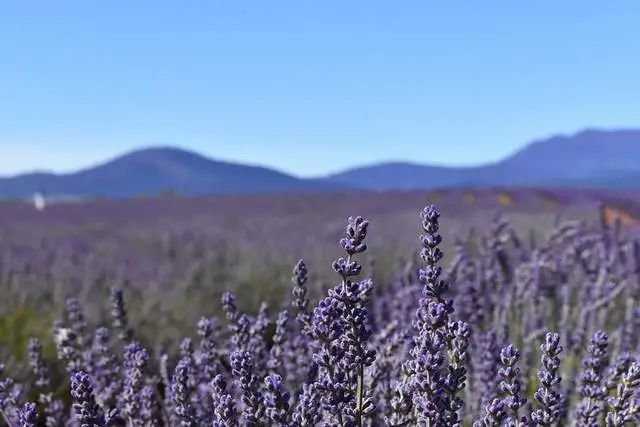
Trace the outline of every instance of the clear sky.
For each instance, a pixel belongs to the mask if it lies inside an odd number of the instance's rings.
[[[634,0],[609,2],[599,1],[333,1],[213,1],[49,1],[9,0],[0,4],[0,175],[33,169],[69,171],[142,146],[171,145],[192,149],[212,157],[272,166],[302,176],[318,175],[354,165],[393,160],[459,165],[487,162],[501,158],[531,140],[559,133],[572,133],[584,128],[640,127],[640,1]]]

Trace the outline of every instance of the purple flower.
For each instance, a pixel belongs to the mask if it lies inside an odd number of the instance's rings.
[[[526,400],[520,395],[522,387],[520,380],[520,370],[517,365],[520,358],[520,351],[510,344],[502,349],[500,356],[502,366],[499,371],[499,375],[501,378],[500,387],[500,391],[506,396],[503,400],[506,410],[511,414],[510,421],[514,426],[522,425],[527,425],[526,418],[521,418],[518,411],[526,404]]]
[[[244,348],[249,340],[251,327],[251,321],[247,315],[239,312],[237,308],[235,295],[229,292],[225,292],[222,296],[221,301],[223,310],[228,321],[228,325],[229,331],[233,334],[232,339],[232,343],[235,348]]]
[[[294,285],[293,292],[294,298],[291,305],[296,309],[297,314],[296,319],[300,324],[304,332],[309,326],[311,316],[308,309],[309,301],[307,298],[307,291],[306,284],[308,280],[308,273],[306,265],[301,258],[296,264],[293,271],[292,281]]]
[[[153,385],[147,384],[142,387],[139,394],[140,401],[139,403],[140,413],[139,418],[145,426],[155,427],[163,425],[162,420],[161,408],[157,399],[155,390]]]
[[[227,383],[223,375],[219,374],[211,381],[213,405],[214,403],[214,427],[234,427],[238,426],[238,413],[236,408],[234,399],[227,391]]]
[[[96,396],[101,403],[108,407],[115,407],[122,388],[122,379],[120,375],[120,366],[118,360],[109,347],[109,331],[105,328],[98,328],[95,333],[94,339],[91,352],[93,361],[92,365],[92,369],[95,382],[95,388]]]
[[[262,403],[262,398],[254,371],[254,361],[250,353],[246,351],[239,350],[232,353],[230,357],[230,361],[232,370],[232,374],[236,377],[236,382],[242,393],[242,401],[245,407],[243,412],[244,416],[244,420],[247,425],[256,425],[262,416],[264,411]]]
[[[179,351],[180,349],[180,357],[184,359],[186,358],[191,359],[193,359],[194,355],[194,346],[191,338],[186,337],[188,338],[185,338],[181,341]]]
[[[87,374],[83,372],[76,372],[71,377],[71,396],[73,400],[73,407],[76,418],[82,427],[101,427],[105,425],[104,415],[100,407],[97,405],[91,380]]]
[[[47,427],[56,427],[63,424],[66,416],[64,404],[60,400],[54,399],[52,393],[42,393],[39,397],[39,403],[44,406],[45,423]]]
[[[288,426],[289,408],[290,410],[289,400],[290,396],[282,383],[282,378],[278,375],[270,375],[265,378],[265,389],[264,400],[265,414],[275,426],[282,427]]]
[[[122,392],[122,412],[132,425],[143,425],[145,421],[141,416],[141,391],[144,384],[144,374],[149,358],[147,351],[139,346],[135,341],[126,346],[124,354],[124,382]]]
[[[58,359],[64,363],[65,363],[68,374],[72,374],[81,370],[85,369],[85,365],[80,348],[78,338],[73,329],[65,328],[58,324],[54,328],[54,341],[56,346]]]
[[[411,376],[410,386],[413,393],[413,401],[419,422],[434,425],[443,424],[453,407],[455,413],[459,408],[457,403],[452,405],[446,390],[445,378],[442,374],[445,360],[445,352],[447,341],[450,337],[447,331],[448,317],[453,311],[452,302],[444,298],[449,286],[440,277],[442,271],[438,263],[443,255],[439,247],[442,239],[439,233],[439,213],[435,207],[431,205],[424,208],[421,215],[424,234],[420,236],[423,247],[420,255],[426,266],[419,271],[419,280],[423,285],[422,295],[413,325],[417,332],[414,338],[414,345],[410,352],[411,358],[406,367]]]
[[[190,384],[189,376],[191,368],[191,360],[188,358],[182,358],[179,362],[175,369],[173,380],[171,386],[171,391],[174,407],[174,411],[180,422],[182,427],[192,427],[196,425],[196,415],[195,410],[191,402],[192,388]]]
[[[595,426],[599,425],[599,419],[602,413],[606,394],[606,388],[604,387],[602,375],[607,362],[606,355],[607,355],[608,339],[607,334],[602,331],[598,331],[593,336],[588,346],[588,356],[583,362],[583,370],[581,374],[580,383],[578,390],[582,400],[578,406],[576,413],[577,419],[581,426]]]
[[[373,283],[370,279],[354,282],[350,279],[361,271],[361,265],[353,259],[354,255],[365,251],[367,247],[365,243],[369,222],[361,217],[350,217],[347,224],[345,237],[340,240],[340,244],[347,254],[347,260],[339,259],[334,263],[334,268],[342,278],[342,284],[329,292],[329,296],[343,303],[345,309],[342,317],[344,333],[340,341],[344,354],[343,363],[344,369],[348,372],[356,372],[355,396],[355,406],[351,409],[356,425],[362,425],[363,417],[371,415],[375,408],[370,390],[365,390],[365,369],[373,365],[377,352],[368,345],[372,334],[371,322],[367,307],[373,288]]]
[[[497,427],[501,426],[506,417],[505,406],[503,400],[495,398],[485,406],[484,411],[484,416],[479,420],[473,423],[473,427]]]
[[[361,253],[365,251],[367,247],[363,240],[366,238],[369,222],[363,218],[358,216],[359,217],[349,217],[346,229],[346,236],[340,240],[340,245],[342,248],[348,255],[350,257],[358,253]]]
[[[302,394],[300,395],[292,417],[296,425],[307,426],[313,426],[319,423],[321,419],[320,402],[320,393],[315,384],[302,384]]]
[[[377,389],[379,385],[383,384],[387,392],[390,392],[389,381],[400,370],[396,359],[397,353],[406,340],[406,331],[399,329],[399,322],[395,321],[391,321],[385,328],[377,332],[373,340],[373,346],[379,349],[377,356],[371,371],[371,389]]]
[[[42,355],[42,346],[40,342],[37,338],[31,338],[28,343],[28,348],[29,364],[36,379],[35,383],[38,388],[44,389],[50,387],[50,377],[49,368]]]
[[[609,369],[605,383],[607,390],[614,390],[617,388],[620,381],[623,375],[627,373],[628,369],[635,360],[627,351],[622,353],[618,354],[614,363]]]
[[[461,421],[460,412],[465,403],[458,395],[465,387],[467,376],[467,370],[465,364],[468,360],[468,356],[467,351],[469,346],[471,335],[471,330],[469,326],[466,322],[459,321],[457,322],[451,322],[448,329],[450,334],[451,349],[449,352],[449,361],[448,370],[444,382],[444,386],[447,391],[449,408],[448,407],[447,422],[450,425],[458,425]]]
[[[389,415],[385,416],[385,423],[390,426],[397,427],[409,425],[412,419],[411,414],[413,407],[413,402],[410,393],[410,386],[405,382],[398,382],[392,384],[391,400],[389,401],[390,413]],[[409,377],[410,373],[406,371],[406,363],[403,369],[405,378]]]
[[[562,400],[561,396],[557,389],[561,379],[558,373],[560,366],[560,362],[559,355],[563,349],[559,344],[560,338],[557,333],[547,333],[545,337],[545,342],[540,346],[541,356],[541,365],[537,375],[539,386],[534,396],[539,405],[539,409],[535,410],[531,413],[531,420],[539,425],[546,426],[550,426],[557,421]]]
[[[361,217],[350,217],[339,244],[342,250],[330,267],[339,277],[318,300],[311,304],[307,266],[300,260],[293,270],[293,296],[270,316],[268,304],[262,303],[258,312],[240,312],[234,294],[224,293],[221,304],[229,327],[221,328],[216,318],[204,317],[197,322],[197,338],[182,339],[186,322],[203,308],[199,303],[181,319],[172,317],[155,336],[147,324],[144,339],[155,348],[154,359],[133,339],[121,289],[112,288],[105,318],[92,304],[91,318],[101,323],[89,325],[82,312],[84,300],[69,299],[63,320],[54,325],[54,339],[60,364],[56,369],[43,358],[44,341],[30,340],[23,366],[16,357],[20,349],[5,349],[12,372],[0,375],[0,424],[15,426],[181,426],[212,425],[216,427],[263,426],[311,426],[356,427],[384,425],[399,427],[428,425],[432,427],[493,426],[506,427],[578,425],[640,425],[640,377],[635,330],[640,318],[640,243],[635,235],[612,228],[600,229],[588,223],[565,227],[528,246],[499,218],[486,234],[457,241],[452,264],[444,265],[438,209],[430,205],[421,212],[420,254],[397,262],[396,270],[376,269],[386,286],[379,286],[360,274],[374,259],[365,255],[369,222]],[[194,234],[181,228],[169,230],[174,264],[159,267],[157,272],[171,272],[166,281],[190,281],[188,299],[204,297],[199,285],[216,280],[208,250],[218,250],[216,243],[194,241]],[[13,247],[7,247],[11,256],[0,258],[0,266],[17,285],[41,279],[33,266],[14,268]],[[113,276],[106,265],[96,265],[94,269],[72,269],[73,276],[41,278],[73,282],[86,270],[90,284],[98,273],[100,287]],[[58,367],[70,373],[72,405],[70,409],[60,389]],[[248,302],[255,302],[254,283],[228,283]],[[144,307],[158,309],[157,317],[173,314],[172,303],[157,305],[152,301]],[[375,260],[380,267],[396,263],[392,252]],[[612,326],[612,342],[600,331],[589,341],[588,332]],[[571,352],[561,366],[560,336]],[[545,334],[547,323],[561,326],[560,334]],[[185,233],[183,251],[172,242]],[[15,383],[13,376],[30,380],[32,384]],[[539,356],[541,363],[535,376],[535,358]],[[8,326],[23,319],[10,316]],[[275,288],[269,302],[283,290]],[[46,263],[49,273],[60,269]],[[386,203],[396,205],[395,195]],[[37,407],[24,401],[36,399]],[[508,344],[513,337],[519,348]]]
[[[267,330],[270,325],[269,312],[269,308],[267,304],[263,302],[260,307],[258,314],[255,319],[255,320],[249,329],[249,338],[246,349],[252,352],[256,357],[256,362],[262,363],[267,356],[267,348],[264,337],[265,337]],[[262,371],[262,366],[260,366],[260,367]]]
[[[442,424],[445,413],[449,405],[443,383],[442,370],[445,360],[444,351],[445,347],[444,334],[438,330],[432,331],[428,327],[419,331],[418,335],[414,337],[414,346],[410,351],[411,359],[407,364],[407,370],[411,373],[410,388],[412,395],[412,401],[417,413],[417,417],[420,422],[436,425]]]
[[[31,402],[27,402],[20,411],[19,418],[21,427],[36,427],[38,417],[37,412],[36,404]]]
[[[342,382],[343,376],[339,370],[344,354],[344,349],[338,345],[338,340],[342,335],[344,328],[343,322],[344,304],[340,301],[329,296],[320,301],[314,309],[311,326],[311,331],[315,340],[316,350],[313,356],[313,361],[319,368],[318,378],[314,384],[316,389],[321,392],[321,400],[323,408],[332,414],[341,419],[344,406],[350,401],[346,383]]]
[[[429,205],[423,209],[421,213],[423,233],[420,237],[423,247],[420,252],[420,256],[425,264],[425,267],[419,270],[419,281],[424,285],[423,292],[423,296],[428,300],[433,300],[443,305],[443,309],[449,314],[453,312],[453,306],[451,300],[446,300],[445,295],[448,290],[448,285],[446,281],[441,278],[442,270],[438,264],[442,258],[443,254],[439,247],[443,237],[439,234],[439,220],[440,214],[435,206]]]
[[[369,279],[358,282],[352,280],[362,269],[360,263],[352,257],[366,250],[365,238],[367,233],[369,222],[361,217],[348,217],[346,236],[340,240],[340,245],[346,253],[347,258],[340,258],[333,263],[333,269],[341,276],[341,283],[329,290],[327,298],[322,299],[314,310],[310,332],[316,343],[316,350],[312,358],[320,369],[319,376],[314,385],[322,394],[322,407],[342,425],[351,423],[362,425],[363,418],[372,414],[375,408],[372,396],[365,383],[365,369],[371,366],[375,359],[375,350],[371,348],[368,342],[372,334],[372,325],[367,306],[372,290],[372,283]]]
[[[221,369],[218,359],[219,355],[213,338],[216,325],[215,320],[203,317],[198,321],[197,326],[198,334],[201,338],[200,345],[200,357],[199,362],[202,382],[208,383],[219,373]]]
[[[21,387],[10,377],[2,378],[4,371],[4,365],[0,363],[0,413],[7,425],[11,426],[17,421],[19,414],[18,402],[22,392]]]
[[[87,333],[87,323],[80,307],[80,304],[77,298],[68,298],[66,302],[66,320],[69,328],[74,333],[75,339],[81,351],[85,349],[89,342],[89,337]]]
[[[496,396],[496,392],[498,380],[499,358],[496,333],[492,330],[484,334],[477,336],[475,355],[479,360],[474,361],[474,377],[473,381],[476,404],[476,409],[482,411],[484,406],[491,402]]]
[[[637,403],[633,400],[637,398],[637,393],[640,386],[640,364],[633,362],[622,376],[616,391],[616,395],[607,399],[607,402],[610,409],[606,416],[606,422],[607,426],[620,427],[631,424],[637,424],[640,420],[638,416]]]
[[[280,312],[276,321],[276,328],[272,338],[272,345],[270,351],[270,357],[267,364],[269,371],[276,374],[281,371],[285,337],[287,330],[287,325],[289,318],[288,311],[285,309]]]
[[[234,294],[230,292],[224,292],[221,298],[222,307],[228,321],[230,322],[235,321],[238,314],[238,310],[236,304],[236,299]]]
[[[113,328],[118,331],[118,337],[125,342],[131,341],[133,337],[133,332],[129,325],[123,297],[123,292],[121,288],[114,286],[111,289],[110,297],[111,313],[113,320]]]

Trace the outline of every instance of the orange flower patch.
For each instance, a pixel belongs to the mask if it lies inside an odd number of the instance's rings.
[[[640,224],[640,219],[639,219],[630,213],[624,210],[608,205],[603,205],[601,209],[601,214],[603,222],[608,225],[614,225],[618,220],[621,225],[627,227],[631,227],[636,226]]]
[[[499,205],[504,206],[508,206],[512,205],[515,201],[513,196],[510,194],[506,192],[500,192],[496,194],[496,199]]]

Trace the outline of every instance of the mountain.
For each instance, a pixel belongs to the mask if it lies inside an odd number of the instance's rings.
[[[596,175],[601,177],[623,173],[640,171],[640,130],[614,130],[610,131],[596,130],[587,130],[571,136],[557,136],[547,139],[534,142],[502,161],[499,165],[511,171],[521,171],[535,180],[539,180],[541,176],[556,177],[563,179],[584,180],[592,179]]]
[[[268,168],[238,164],[213,160],[189,151],[175,148],[161,147],[135,151],[100,165],[69,174],[34,173],[4,178],[0,178],[0,197],[9,198],[20,198],[29,197],[39,191],[50,197],[129,197],[139,195],[156,195],[166,191],[189,195],[257,193],[304,191],[324,191],[343,187],[342,185],[330,183],[320,180],[305,180]]]
[[[381,191],[388,190],[406,190],[422,188],[447,187],[462,186],[466,182],[472,182],[475,168],[460,168],[440,166],[432,166],[399,162],[391,162],[355,168],[335,175],[329,176],[328,180],[337,184],[344,184],[357,188]]]
[[[557,136],[534,142],[502,160],[493,164],[474,167],[448,167],[396,162],[379,164],[351,169],[328,177],[331,182],[369,190],[409,189],[443,187],[531,186],[549,186],[621,188],[640,188],[640,130],[589,130],[568,136]]]
[[[424,188],[518,186],[640,189],[640,130],[587,130],[574,135],[553,137],[534,142],[496,163],[474,167],[450,167],[398,162],[391,162],[359,167],[326,177],[314,179],[303,179],[268,168],[214,160],[186,150],[166,147],[150,148],[132,152],[100,165],[69,174],[57,174],[42,172],[0,178],[0,198],[26,198],[39,191],[50,197],[130,197],[140,195],[156,195],[168,191],[189,195],[330,191],[348,189],[383,190],[407,190]]]

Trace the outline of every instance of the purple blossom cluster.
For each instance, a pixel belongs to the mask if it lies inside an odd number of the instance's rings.
[[[445,268],[439,210],[429,205],[421,213],[420,250],[391,283],[374,284],[365,262],[370,222],[362,217],[349,217],[339,245],[343,253],[331,265],[336,277],[334,284],[320,290],[302,259],[294,265],[290,297],[274,310],[265,303],[255,312],[244,310],[233,292],[223,293],[218,310],[194,324],[193,337],[153,349],[128,314],[124,290],[114,286],[108,298],[108,316],[100,326],[89,323],[78,298],[69,298],[61,320],[54,323],[52,338],[57,361],[46,358],[42,338],[28,340],[25,368],[0,366],[0,417],[6,426],[212,426],[221,427],[252,426],[296,427],[309,426],[472,426],[631,426],[640,424],[640,371],[638,331],[640,307],[640,244],[614,227],[591,228],[583,224],[560,224],[543,242],[524,243],[505,218],[496,215],[486,235],[456,240],[454,255]]]

